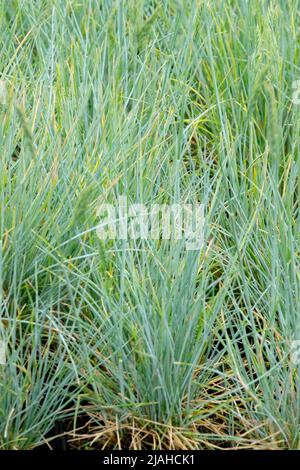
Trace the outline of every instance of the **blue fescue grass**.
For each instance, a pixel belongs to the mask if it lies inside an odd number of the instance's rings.
[[[299,337],[299,106],[293,103],[293,82],[299,78],[299,1],[147,1],[23,1],[0,2],[0,64],[2,97],[0,107],[0,185],[1,189],[0,250],[1,309],[0,338],[7,346],[7,365],[0,367],[0,448],[29,449],[44,443],[56,420],[68,419],[68,430],[76,445],[123,448],[279,448],[298,449],[300,445],[299,367],[291,361],[291,343]],[[199,252],[186,251],[183,242],[151,240],[99,240],[96,234],[98,203],[104,200],[114,204],[122,194],[130,201],[147,204],[202,203],[205,208],[205,244]]]

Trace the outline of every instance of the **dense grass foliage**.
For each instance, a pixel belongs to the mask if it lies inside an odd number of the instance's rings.
[[[300,339],[299,193],[300,189],[300,106],[293,102],[294,81],[300,79],[299,56],[299,0],[169,0],[162,2],[146,0],[0,0],[0,70],[2,87],[0,109],[0,289],[1,303],[0,338],[7,346],[7,365],[0,365],[0,449],[30,449],[45,443],[51,447],[54,426],[61,422],[71,445],[82,448],[178,449],[235,448],[300,449],[300,365],[291,360],[292,341]],[[97,207],[102,200],[115,204],[119,195],[126,195],[129,202],[146,204],[203,203],[205,208],[205,244],[201,251],[187,251],[182,240],[100,240],[97,236]]]

